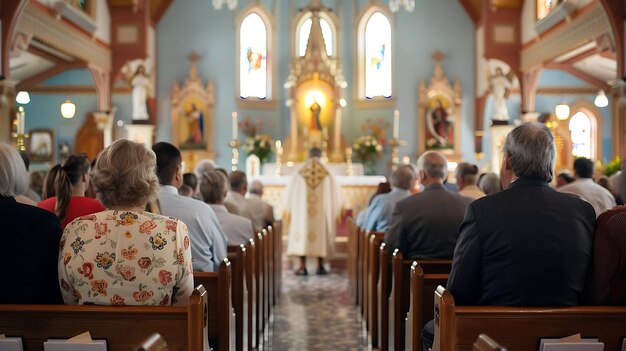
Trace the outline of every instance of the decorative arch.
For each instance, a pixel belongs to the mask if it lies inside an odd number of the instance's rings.
[[[294,30],[292,35],[293,51],[292,49],[293,56],[304,56],[305,51],[311,28],[312,18],[312,11],[306,11],[294,19],[292,27]],[[338,19],[334,14],[320,11],[318,14],[327,51],[328,56],[339,57],[338,32]]]
[[[357,57],[356,88],[356,101],[380,102],[383,106],[388,105],[393,107],[394,83],[393,79],[394,73],[394,54],[395,48],[392,15],[389,9],[376,2],[365,8],[358,18],[356,32],[357,33],[356,48]]]
[[[602,149],[601,145],[602,137],[602,117],[601,113],[590,101],[583,99],[578,99],[570,107],[570,116],[566,122],[566,126],[569,128],[573,118],[580,112],[587,116],[589,119],[591,129],[589,134],[591,147],[591,154],[590,152],[591,159],[595,161],[602,160]],[[572,140],[572,135],[570,134],[570,143],[574,148],[574,140]]]
[[[260,108],[267,107],[268,103],[273,102],[276,89],[273,77],[276,65],[273,53],[273,47],[275,31],[275,21],[271,13],[258,3],[253,3],[238,13],[235,23],[237,68],[236,73],[237,80],[236,89],[236,101],[240,107]]]

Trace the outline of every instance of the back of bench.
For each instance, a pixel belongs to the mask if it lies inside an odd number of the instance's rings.
[[[379,342],[378,330],[379,328],[379,316],[378,312],[379,304],[378,285],[380,269],[379,260],[379,256],[380,246],[384,239],[385,233],[381,232],[370,232],[368,253],[369,257],[368,266],[367,286],[368,292],[368,304],[367,308],[368,328],[372,348],[378,348]]]
[[[626,333],[626,307],[620,306],[535,307],[468,306],[455,306],[453,296],[442,287],[438,287],[435,297],[435,338],[433,351],[472,350],[472,345],[480,333],[484,333],[505,344],[508,351],[538,350],[541,338],[560,338],[578,333],[583,337],[593,337],[604,343],[607,351],[621,351],[622,340]]]
[[[246,274],[246,284],[248,293],[247,330],[248,339],[247,348],[249,350],[253,350],[256,345],[257,337],[258,324],[256,312],[257,310],[257,298],[258,294],[256,280],[256,273],[255,269],[256,265],[256,249],[255,240],[251,238],[247,247]]]
[[[89,330],[93,339],[106,339],[108,351],[125,351],[138,349],[144,340],[155,333],[161,334],[172,350],[208,351],[204,327],[207,299],[207,291],[200,286],[190,295],[188,306],[108,306],[86,305],[22,305],[0,304],[0,331],[8,337],[21,337],[24,350],[43,350],[43,342],[50,338],[66,339]]]
[[[247,328],[243,328],[248,325],[248,293],[246,283],[247,248],[242,244],[238,246],[228,246],[228,258],[232,266],[232,283],[231,287],[232,297],[232,302],[236,317],[234,329],[236,337],[235,349],[239,351],[243,350],[245,345],[247,349],[247,336],[248,338]]]
[[[194,272],[194,281],[196,285],[202,284],[209,294],[208,299],[208,336],[211,341],[211,347],[216,351],[231,351],[231,334],[234,330],[232,301],[231,298],[231,264],[226,258],[221,264],[218,272]]]

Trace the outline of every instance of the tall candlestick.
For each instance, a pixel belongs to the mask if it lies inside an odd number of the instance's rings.
[[[238,127],[237,112],[232,112],[232,140],[237,140],[238,136]]]
[[[398,139],[399,137],[399,116],[400,114],[398,109],[394,110],[394,116],[393,133],[393,137],[394,139]]]
[[[19,107],[17,115],[17,134],[22,135],[24,134],[25,128],[25,116],[24,109],[23,107]]]

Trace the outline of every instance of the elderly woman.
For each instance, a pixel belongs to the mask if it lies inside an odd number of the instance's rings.
[[[228,240],[228,245],[238,245],[242,244],[246,245],[253,236],[254,232],[251,220],[241,216],[229,213],[224,204],[224,199],[227,192],[227,179],[225,175],[215,169],[204,173],[200,179],[200,192],[204,200],[211,208],[215,213],[218,220]]]
[[[21,204],[14,199],[17,195],[24,193],[28,186],[28,176],[24,163],[17,150],[5,143],[0,143],[0,223],[2,223],[2,239],[4,248],[0,257],[0,275],[3,287],[0,291],[0,303],[45,303],[63,303],[58,285],[56,263],[58,256],[58,247],[62,232],[61,226],[56,216],[49,212],[34,206]]]
[[[61,240],[58,262],[59,277],[64,301],[69,304],[156,305],[185,305],[193,288],[191,253],[187,227],[179,220],[143,211],[148,202],[158,195],[158,181],[155,173],[156,159],[155,154],[140,144],[122,138],[110,145],[99,155],[92,173],[92,181],[98,198],[108,210],[77,218],[66,227]]]

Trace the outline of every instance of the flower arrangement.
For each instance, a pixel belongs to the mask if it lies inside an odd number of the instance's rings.
[[[609,177],[621,170],[621,162],[619,157],[618,155],[615,159],[608,163],[602,171],[602,172],[605,176]]]
[[[256,155],[262,163],[267,159],[272,152],[272,140],[270,136],[266,134],[258,134],[253,136],[249,136],[246,141],[245,148],[248,155]]]
[[[364,163],[368,163],[379,157],[383,150],[383,146],[381,142],[373,135],[363,135],[356,139],[353,145],[353,149],[356,154]]]

